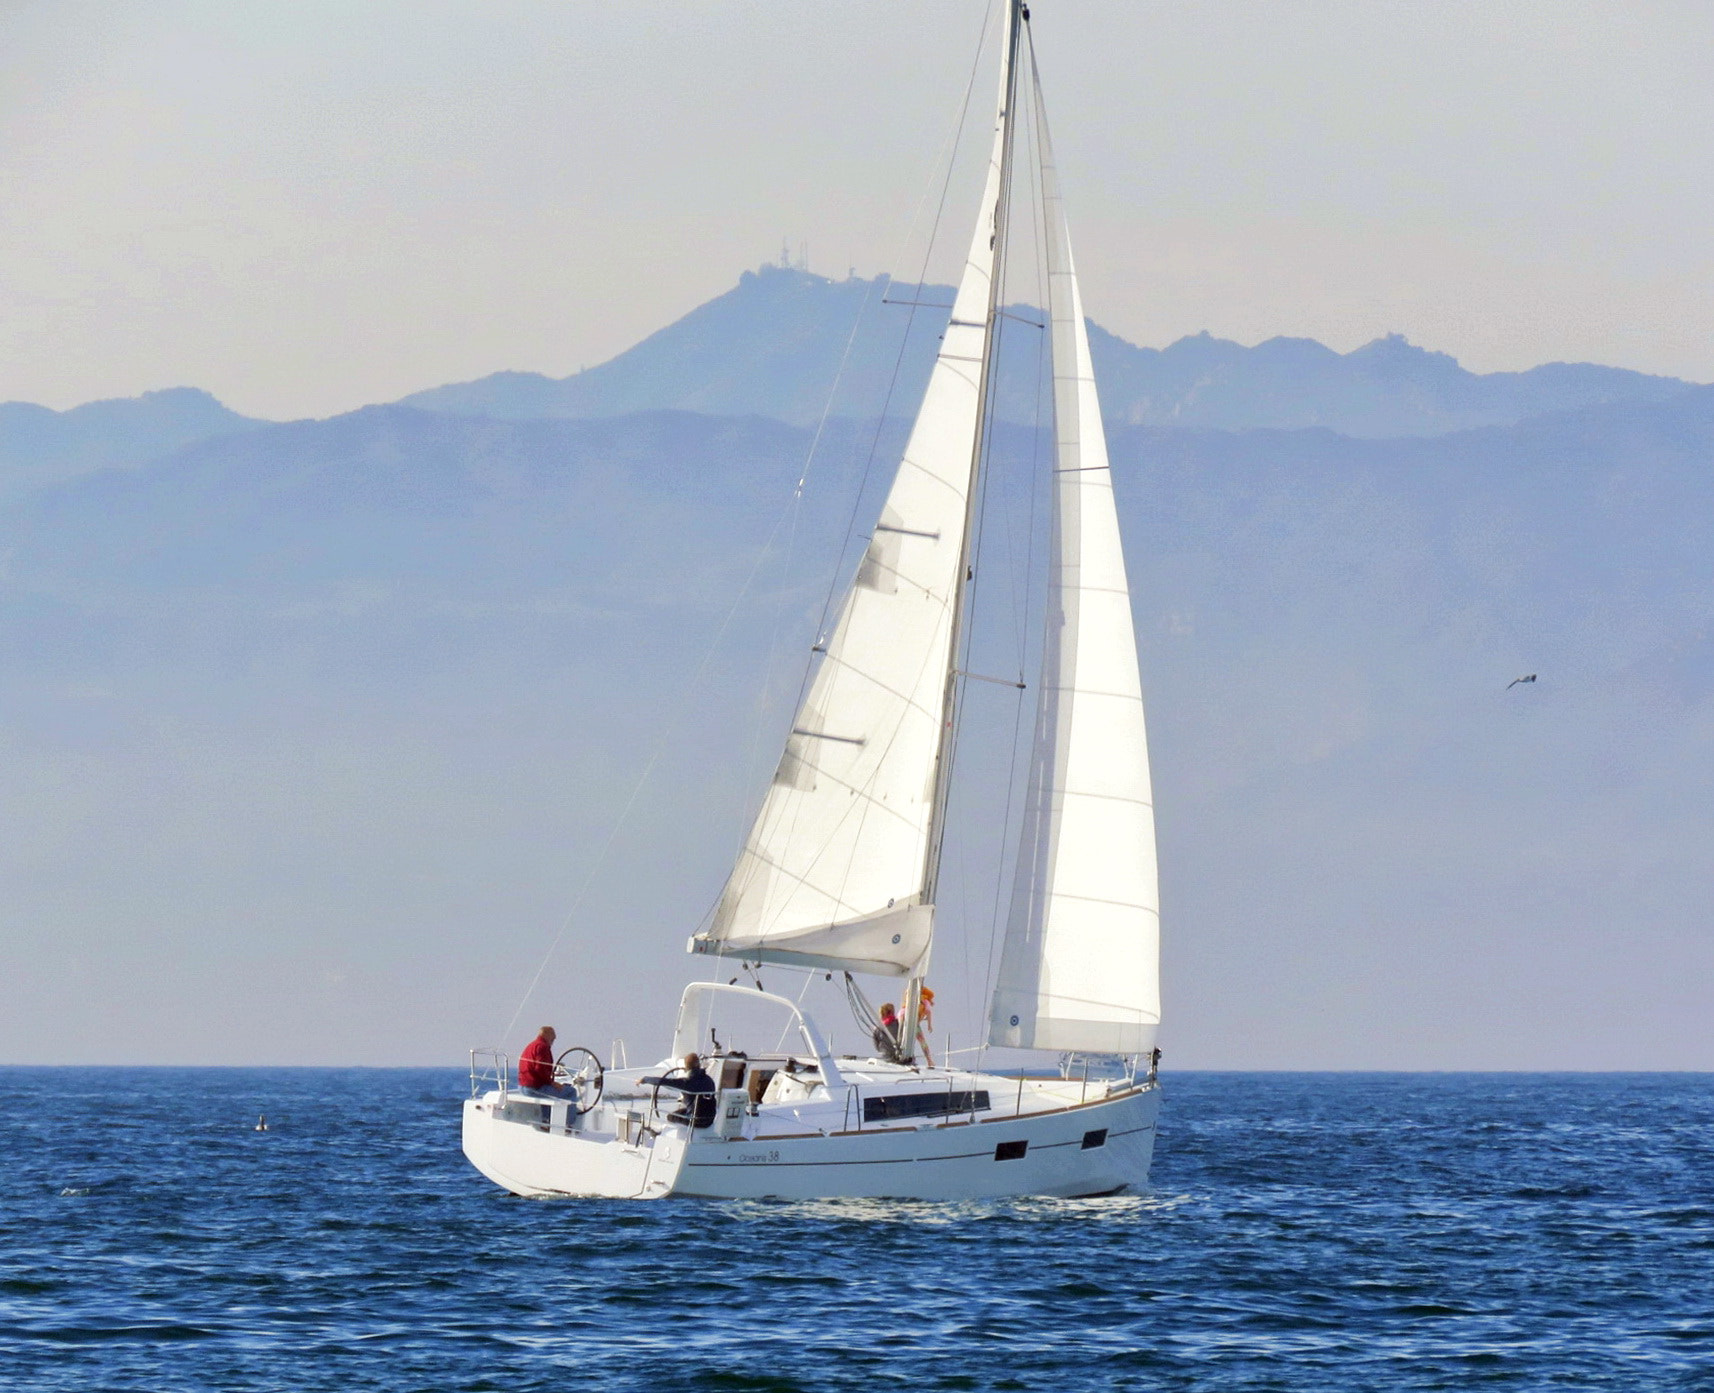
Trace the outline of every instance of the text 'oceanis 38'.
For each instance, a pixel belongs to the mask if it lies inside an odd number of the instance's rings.
[[[1094,1196],[1138,1188],[1148,1180],[1158,1110],[1159,926],[1154,817],[1141,686],[1127,575],[1085,322],[1025,5],[1003,0],[998,101],[988,166],[969,250],[920,408],[863,555],[812,663],[778,764],[720,900],[688,946],[732,980],[697,981],[683,991],[670,1054],[655,1066],[622,1069],[579,1047],[554,1059],[549,1035],[518,1062],[495,1050],[473,1051],[472,1094],[463,1107],[463,1151],[483,1174],[514,1193],[531,1196],[887,1197],[953,1200],[1021,1195]],[[988,1016],[981,1046],[931,1062],[932,993],[927,989],[948,811],[967,698],[971,613],[984,477],[993,448],[1007,250],[1030,232],[1048,315],[1033,326],[1051,361],[1051,426],[1035,469],[1052,507],[1047,534],[1040,675],[1034,686],[1033,747],[1013,763],[1023,795],[998,959],[984,975]],[[843,996],[862,1030],[862,1051],[838,1055],[802,1001],[761,990],[759,965]],[[898,1007],[874,1011],[858,979],[879,979]]]

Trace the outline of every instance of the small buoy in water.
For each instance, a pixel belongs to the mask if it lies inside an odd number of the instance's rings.
[[[260,1132],[264,1132],[269,1130],[265,1115],[260,1115],[258,1122],[255,1126],[254,1130]]]

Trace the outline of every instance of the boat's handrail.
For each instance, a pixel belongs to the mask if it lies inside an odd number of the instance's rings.
[[[496,1090],[504,1097],[508,1091],[512,1074],[512,1060],[509,1054],[497,1048],[471,1048],[470,1053],[470,1096],[479,1098],[485,1091]]]

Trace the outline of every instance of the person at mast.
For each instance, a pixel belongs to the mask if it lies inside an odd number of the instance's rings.
[[[880,1007],[879,1023],[871,1035],[879,1058],[889,1063],[899,1064],[903,1062],[899,1041],[902,1024],[897,1016],[895,1004],[888,1002]]]
[[[932,1030],[934,994],[932,989],[925,985],[920,988],[918,1026],[916,1042],[928,1067],[935,1067],[926,1037]]]

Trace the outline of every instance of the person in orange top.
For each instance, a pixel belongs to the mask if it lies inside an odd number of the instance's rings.
[[[926,1035],[932,1031],[932,1023],[934,996],[933,990],[925,985],[920,989],[919,1004],[919,1020],[916,1040],[928,1067],[934,1067],[934,1062],[928,1046]]]
[[[557,1031],[551,1026],[543,1026],[536,1037],[524,1048],[518,1059],[518,1083],[521,1088],[549,1091],[554,1089],[554,1061],[553,1048]]]

